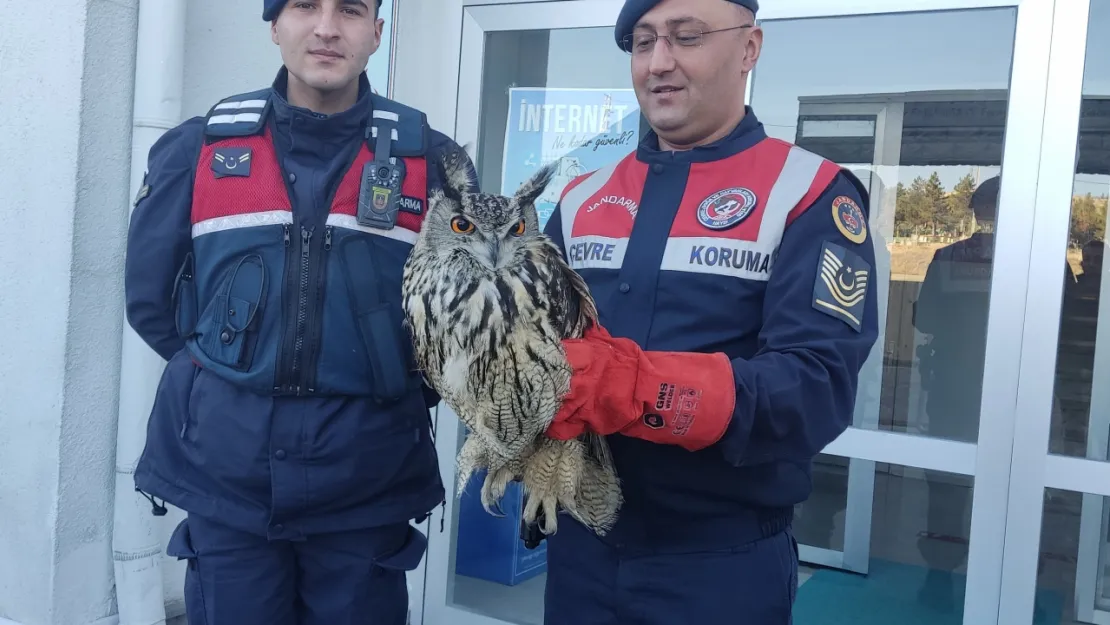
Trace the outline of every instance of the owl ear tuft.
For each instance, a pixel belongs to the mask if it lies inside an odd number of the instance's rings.
[[[472,177],[473,170],[468,153],[471,143],[461,146],[453,142],[449,142],[443,149],[440,157],[437,161],[437,165],[441,178],[445,195],[453,200],[461,202],[462,196],[476,188],[476,182]]]
[[[516,192],[515,196],[521,204],[533,204],[536,200],[545,190],[552,180],[557,170],[559,160],[555,160],[543,166],[538,170],[526,181],[521,186]]]

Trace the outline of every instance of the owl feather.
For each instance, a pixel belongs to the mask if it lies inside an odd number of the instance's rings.
[[[560,441],[544,435],[570,388],[572,370],[562,345],[564,339],[581,337],[597,320],[597,307],[583,278],[566,263],[559,248],[540,231],[535,203],[555,174],[554,163],[540,169],[511,196],[471,192],[469,161],[463,148],[454,147],[437,164],[443,185],[429,194],[428,213],[404,269],[402,293],[407,325],[412,334],[416,361],[425,378],[468,428],[456,459],[459,497],[475,472],[486,470],[480,501],[491,514],[511,481],[520,481],[527,495],[523,518],[530,524],[542,515],[541,530],[549,534],[557,530],[557,511],[563,510],[600,535],[611,529],[622,501],[620,485],[606,439],[590,432],[574,440]]]

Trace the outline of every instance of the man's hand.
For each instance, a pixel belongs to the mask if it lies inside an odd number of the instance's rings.
[[[724,435],[734,411],[736,389],[730,361],[724,354],[644,351],[632,340],[612,337],[604,328],[597,326],[588,329],[583,338],[563,341],[567,356],[574,371],[570,390],[546,435],[562,440],[575,438],[586,432],[608,435],[617,433],[658,443],[678,445],[692,451],[710,446]]]

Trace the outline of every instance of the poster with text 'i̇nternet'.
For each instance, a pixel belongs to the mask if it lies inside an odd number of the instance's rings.
[[[635,149],[639,139],[639,108],[633,89],[537,88],[510,88],[510,103],[505,140],[501,194],[511,195],[545,163],[559,161],[555,176],[536,204],[542,231],[565,187],[576,176],[596,170],[619,160]]]

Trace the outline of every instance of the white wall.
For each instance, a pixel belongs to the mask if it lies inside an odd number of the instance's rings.
[[[270,86],[282,63],[279,48],[271,41],[269,24],[261,19],[262,2],[255,0],[189,0],[186,33],[186,53],[184,77],[183,110],[184,118],[205,114],[211,106],[224,97]],[[380,15],[385,21],[381,46],[368,63],[368,75],[375,89],[385,96],[392,14],[392,0],[384,0]]]
[[[262,2],[258,0],[189,0],[186,29],[186,46],[182,108],[184,118],[204,114],[220,99],[238,93],[268,87],[282,63],[278,47],[271,41],[269,23],[261,20]]]
[[[129,150],[136,0],[57,0],[47,3],[0,3],[0,90],[0,207],[4,226],[0,231],[0,368],[3,399],[0,403],[0,616],[29,625],[92,623],[113,613],[111,537],[116,404],[122,319],[122,262],[128,203]]]
[[[449,136],[454,136],[456,95],[458,90],[459,50],[461,40],[462,0],[399,0],[394,17],[398,27],[398,36],[394,44],[394,99],[424,111],[431,125]],[[429,37],[439,39],[429,46]]]

